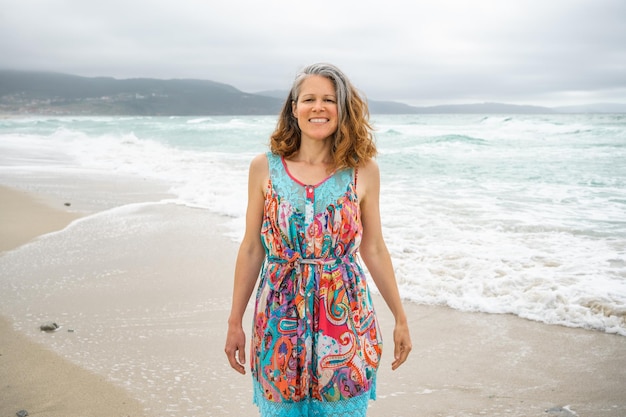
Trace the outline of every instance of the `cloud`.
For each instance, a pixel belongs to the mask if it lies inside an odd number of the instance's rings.
[[[327,61],[339,65],[370,98],[403,100],[415,104],[485,101],[504,101],[526,103],[568,104],[581,99],[597,101],[626,101],[626,24],[626,3],[621,0],[506,0],[443,0],[439,2],[322,0],[314,2],[234,0],[226,2],[145,0],[94,2],[75,0],[31,0],[27,2],[0,0],[0,53],[3,67],[57,71],[89,76],[180,78],[201,78],[227,83],[245,91],[288,88],[296,71],[310,62]]]

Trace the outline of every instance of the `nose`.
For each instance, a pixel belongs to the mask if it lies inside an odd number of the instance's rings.
[[[322,111],[324,108],[324,101],[322,100],[315,100],[313,108],[313,110],[320,111]]]

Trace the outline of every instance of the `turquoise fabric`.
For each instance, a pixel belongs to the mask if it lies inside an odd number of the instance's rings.
[[[272,180],[275,191],[284,199],[288,200],[291,205],[303,214],[306,212],[306,190],[304,186],[295,182],[292,178],[285,174],[282,158],[275,154],[269,152],[267,156],[269,164],[270,176]],[[330,205],[335,203],[338,198],[345,194],[349,184],[353,179],[354,175],[354,169],[345,169],[334,173],[332,176],[320,184],[315,189],[314,214],[322,212]],[[309,185],[317,185],[315,184],[306,184]]]
[[[375,400],[375,380],[369,392],[362,395],[345,400],[330,402],[324,402],[312,399],[304,401],[287,403],[288,402],[272,402],[266,399],[262,394],[260,384],[254,381],[254,403],[258,406],[261,417],[362,417],[366,417],[369,399]]]

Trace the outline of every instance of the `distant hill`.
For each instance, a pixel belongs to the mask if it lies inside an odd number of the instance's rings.
[[[271,97],[279,99],[284,102],[284,101],[289,93],[289,90],[268,90],[264,91],[256,92],[255,94],[263,96]]]
[[[277,115],[287,95],[288,90],[277,90],[247,93],[229,85],[208,80],[178,79],[165,80],[144,78],[128,79],[117,79],[109,77],[84,77],[58,73],[6,70],[0,70],[0,114],[108,115],[148,115],[152,116],[167,115]],[[600,104],[552,108],[495,103],[487,103],[417,107],[397,102],[368,100],[371,114],[426,114],[449,113],[474,114],[538,114],[561,113],[626,113],[626,104]]]
[[[229,85],[211,81],[187,79],[160,80],[154,79],[118,79],[103,77],[91,78],[55,73],[14,71],[0,70],[0,113],[120,115],[244,115],[278,114],[282,102],[274,98],[245,93]]]

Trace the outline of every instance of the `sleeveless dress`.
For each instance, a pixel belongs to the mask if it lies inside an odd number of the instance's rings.
[[[254,390],[254,399],[263,417],[338,416],[365,416],[369,399],[375,399],[375,379],[382,349],[381,335],[363,271],[356,259],[362,233],[359,204],[356,192],[357,171],[350,169],[338,171],[318,185],[304,185],[291,176],[283,158],[270,152],[267,156],[270,176],[266,191],[261,237],[266,253],[256,297],[251,347],[251,362]]]

